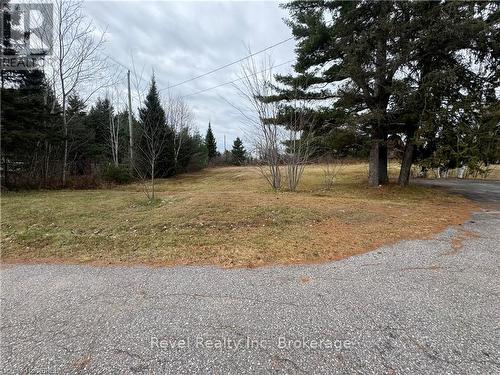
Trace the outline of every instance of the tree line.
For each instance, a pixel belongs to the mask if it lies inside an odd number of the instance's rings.
[[[214,134],[210,124],[204,138],[195,127],[193,113],[187,104],[180,98],[170,95],[162,102],[153,76],[148,93],[138,112],[138,118],[132,116],[133,150],[130,154],[130,139],[127,109],[116,106],[112,96],[97,97],[96,102],[89,106],[76,94],[68,96],[66,114],[69,125],[65,133],[61,106],[48,86],[42,70],[2,71],[2,155],[2,184],[6,187],[18,186],[36,188],[72,186],[92,187],[100,180],[120,183],[127,182],[137,177],[145,179],[164,178],[188,171],[200,170],[212,162],[242,165],[246,162],[247,154],[240,139],[236,139],[232,152],[226,158],[218,152]],[[68,141],[68,162],[66,184],[63,184],[63,163],[66,141]]]
[[[116,67],[111,66],[102,49],[104,39],[84,14],[81,2],[55,1],[54,6],[53,53],[31,70],[1,70],[1,160],[2,186],[9,188],[20,187],[28,188],[93,187],[103,181],[121,183],[137,179],[154,181],[154,177],[169,177],[179,173],[203,168],[218,155],[215,140],[210,125],[206,136],[202,137],[194,126],[194,116],[186,102],[170,93],[160,98],[153,76],[146,96],[143,101],[141,90],[137,88],[140,109],[129,114],[130,103],[126,99],[127,95],[120,91],[119,81],[124,77],[115,76]],[[21,19],[14,11],[17,6],[8,2],[3,5],[2,27],[5,32],[1,41],[2,53],[15,57],[17,53],[14,47],[24,36],[12,30]],[[53,12],[49,6],[46,13]]]
[[[136,141],[135,153],[136,160],[130,160],[129,143],[128,110],[114,106],[111,97],[97,98],[96,102],[88,107],[77,94],[68,97],[66,114],[69,126],[65,132],[61,106],[47,85],[42,70],[2,73],[2,159],[3,185],[7,187],[19,186],[40,188],[96,184],[99,178],[116,182],[130,181],[137,174],[151,175],[145,167],[147,137],[148,111],[159,110],[151,107],[154,98],[149,96],[140,110],[138,119],[132,118],[133,137]],[[171,97],[167,113],[162,108],[161,128],[164,133],[162,149],[156,160],[159,169],[153,172],[156,177],[167,177],[190,170],[200,169],[207,165],[208,155],[203,138],[192,126],[193,118],[187,105],[178,99]],[[66,140],[68,144],[66,180],[63,184],[63,164]]]
[[[497,2],[420,2],[322,1],[293,1],[282,5],[290,14],[289,24],[297,44],[293,75],[273,75],[271,66],[257,67],[253,59],[243,62],[240,92],[249,108],[238,108],[246,120],[257,129],[251,155],[274,189],[281,188],[283,167],[289,190],[295,190],[306,163],[321,155],[369,157],[369,183],[374,187],[388,182],[388,157],[396,157],[402,162],[398,181],[402,186],[408,183],[412,165],[418,163],[423,170],[462,167],[479,174],[500,159],[500,106],[499,102],[500,6]],[[116,85],[116,80],[102,55],[102,40],[82,13],[80,2],[57,1],[55,5],[55,46],[50,66],[28,71],[1,71],[2,117],[2,184],[38,187],[92,185],[98,177],[113,181],[128,181],[134,176],[150,181],[154,196],[154,179],[201,168],[211,163],[246,164],[250,158],[238,137],[231,152],[218,153],[214,135],[210,123],[205,138],[193,127],[193,115],[188,105],[173,94],[161,99],[153,76],[145,99],[134,117]],[[2,50],[10,49],[9,35],[3,36]]]

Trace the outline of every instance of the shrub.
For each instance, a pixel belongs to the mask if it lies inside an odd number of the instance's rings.
[[[197,171],[207,167],[208,163],[208,153],[206,150],[202,150],[202,151],[194,153],[191,157],[187,166],[186,170],[190,172]]]
[[[467,162],[467,167],[465,173],[467,178],[477,179],[480,177],[484,179],[488,177],[491,173],[493,169],[482,161],[480,161],[477,157],[473,157]]]
[[[104,181],[112,183],[120,184],[124,184],[129,183],[133,180],[133,176],[130,171],[128,167],[124,166],[117,166],[112,164],[108,164],[103,170],[101,176]]]

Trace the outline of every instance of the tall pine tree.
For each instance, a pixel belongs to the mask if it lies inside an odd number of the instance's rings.
[[[238,137],[234,140],[233,146],[231,152],[232,156],[232,160],[234,164],[239,165],[243,165],[246,159],[246,152],[243,146],[243,144],[240,138]]]
[[[495,41],[499,38],[498,18],[500,14],[500,6],[494,3],[480,2],[461,3],[457,2],[416,2],[411,4],[407,28],[412,31],[408,43],[412,46],[405,77],[393,91],[392,121],[403,125],[402,129],[406,142],[399,179],[401,185],[408,184],[412,162],[423,151],[427,153],[435,151],[436,140],[446,134],[456,133],[456,127],[468,128],[477,121],[484,107],[491,98],[495,98],[494,92],[499,83],[498,60],[499,46]],[[451,157],[445,163],[449,167],[463,166],[467,159]],[[450,150],[455,149],[457,144],[456,137],[447,144]],[[460,152],[456,150],[449,155]]]
[[[61,140],[59,130],[58,116],[51,114],[51,109],[48,98],[51,94],[50,89],[46,84],[44,74],[41,70],[11,72],[2,77],[1,100],[1,155],[3,171],[3,184],[9,188],[14,181],[9,180],[11,170],[16,170],[17,174],[25,174],[30,177],[29,186],[41,185],[45,184],[49,173],[47,169],[49,165],[48,157],[49,149],[54,150]]]
[[[92,155],[92,159],[97,163],[101,163],[110,160],[109,143],[109,119],[114,110],[110,102],[107,98],[104,99],[98,98],[94,106],[90,109],[87,120],[87,124],[91,141],[89,145],[89,151]]]
[[[297,61],[294,67],[297,74],[277,77],[280,87],[276,96],[267,99],[281,101],[296,97],[320,102],[323,121],[320,127],[331,127],[335,123],[346,124],[353,123],[369,135],[371,144],[369,181],[372,186],[387,182],[387,140],[390,135],[403,133],[410,142],[404,157],[400,183],[407,184],[416,134],[423,123],[433,121],[443,105],[458,93],[466,92],[473,95],[486,82],[477,76],[474,67],[487,68],[493,78],[498,80],[498,44],[498,2],[451,2],[293,1],[283,5],[290,13],[289,24],[297,41]]]
[[[148,198],[155,199],[155,178],[158,173],[158,166],[167,147],[168,137],[169,136],[165,112],[161,105],[160,99],[156,84],[155,77],[153,76],[148,94],[147,95],[143,107],[139,109],[139,116],[140,138],[138,146],[138,158],[140,162],[136,167],[139,174],[150,177],[151,183],[151,189],[147,190]]]
[[[216,141],[214,135],[212,131],[210,121],[208,127],[208,128],[205,139],[205,143],[208,151],[208,155],[209,159],[212,159],[217,156],[217,148]]]
[[[403,2],[294,1],[283,5],[289,10],[291,18],[288,22],[297,41],[297,61],[294,67],[297,75],[277,77],[279,82],[287,87],[275,99],[288,99],[296,97],[330,103],[328,110],[355,115],[357,123],[362,125],[370,135],[371,141],[369,183],[374,186],[387,182],[387,141],[389,130],[389,106],[393,86],[396,82],[396,72],[406,63],[409,50],[407,43],[407,4]]]

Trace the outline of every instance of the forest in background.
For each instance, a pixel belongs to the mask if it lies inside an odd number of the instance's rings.
[[[211,127],[204,137],[193,126],[193,113],[185,101],[171,94],[161,98],[153,75],[147,93],[140,101],[140,106],[129,115],[126,97],[115,89],[104,62],[102,41],[94,36],[91,21],[86,21],[79,2],[56,2],[56,12],[63,26],[55,29],[56,48],[51,59],[58,64],[37,69],[1,71],[1,158],[2,186],[33,188],[92,187],[103,181],[118,183],[167,177],[213,164],[253,164],[270,166],[276,172],[282,164],[295,174],[295,187],[305,164],[326,159],[360,158],[370,160],[369,182],[373,187],[388,182],[387,163],[390,158],[401,162],[400,185],[407,185],[412,165],[418,165],[423,175],[429,170],[445,171],[462,167],[470,176],[486,176],[491,164],[499,161],[500,104],[499,100],[500,12],[497,2],[389,2],[293,1],[283,5],[290,13],[289,25],[296,40],[295,74],[272,75],[272,66],[267,66],[263,75],[251,65],[242,66],[243,92],[253,106],[258,125],[264,132],[246,151],[239,137],[231,150],[219,155]],[[10,51],[13,36],[6,33],[2,41],[2,52]],[[262,139],[284,130],[283,135],[263,144]],[[3,24],[5,29],[16,20],[4,16]],[[86,93],[92,84],[100,89]]]

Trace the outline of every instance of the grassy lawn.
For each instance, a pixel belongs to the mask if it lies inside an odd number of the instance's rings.
[[[25,192],[19,193],[9,192],[1,195],[1,223],[2,261],[7,262],[89,262],[97,264],[141,263],[162,265],[181,264],[217,264],[225,266],[256,266],[273,263],[313,262],[341,258],[367,251],[377,246],[406,238],[424,238],[441,230],[447,226],[462,223],[475,206],[464,199],[438,191],[414,186],[403,188],[393,185],[381,188],[368,188],[365,182],[367,167],[361,164],[344,166],[333,190],[322,189],[322,167],[316,166],[308,167],[298,193],[275,193],[270,190],[254,167],[237,167],[215,168],[158,182],[158,197],[162,199],[154,205],[148,205],[140,185],[129,185],[106,190]]]

